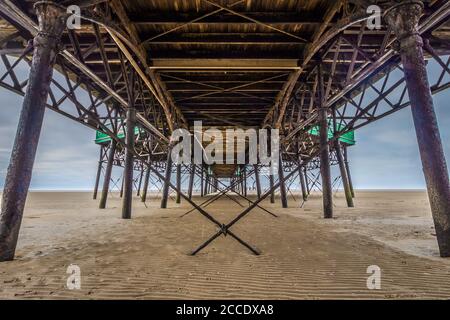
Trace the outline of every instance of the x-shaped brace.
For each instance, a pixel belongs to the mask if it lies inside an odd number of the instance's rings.
[[[261,252],[257,249],[253,247],[246,242],[240,238],[230,230],[231,227],[247,215],[254,209],[273,192],[280,187],[281,183],[290,179],[290,178],[297,172],[293,171],[287,175],[283,178],[280,178],[278,182],[275,184],[258,199],[254,202],[247,208],[240,213],[237,217],[227,224],[223,224],[218,221],[208,214],[207,218],[219,227],[218,231],[191,253],[191,255],[195,255],[211,243],[221,235],[227,236],[228,235],[232,237],[236,240],[242,245],[246,247],[253,253],[256,255],[260,255]]]

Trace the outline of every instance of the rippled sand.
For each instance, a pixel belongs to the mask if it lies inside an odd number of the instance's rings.
[[[89,193],[32,193],[28,201],[15,262],[0,263],[0,298],[46,298],[107,299],[114,298],[137,299],[232,299],[273,299],[450,298],[450,260],[438,258],[433,226],[426,196],[424,192],[358,192],[355,209],[346,209],[342,195],[336,195],[335,219],[326,221],[321,218],[321,198],[315,195],[300,209],[298,199],[290,198],[290,209],[282,210],[279,201],[273,205],[265,201],[263,206],[278,214],[276,219],[260,209],[254,211],[232,228],[234,232],[260,249],[263,254],[256,257],[230,237],[220,237],[195,257],[189,256],[189,252],[216,231],[215,227],[197,212],[178,218],[191,207],[185,202],[178,206],[170,200],[168,210],[159,209],[159,200],[151,198],[145,206],[135,198],[133,219],[128,221],[120,219],[120,199],[115,194],[108,204],[108,209],[100,211]],[[244,208],[231,201],[224,199],[206,208],[220,221],[229,222]],[[66,288],[67,268],[71,264],[79,265],[82,275],[82,289],[70,291]],[[382,290],[368,290],[366,269],[369,265],[378,265],[382,271]],[[240,200],[243,207],[248,204]],[[203,200],[196,198],[197,204]]]

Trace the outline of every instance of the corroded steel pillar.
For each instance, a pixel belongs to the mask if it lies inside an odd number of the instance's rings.
[[[94,187],[93,198],[95,201],[97,198],[98,190],[100,181],[101,173],[103,166],[103,158],[104,148],[103,144],[100,148],[100,157],[99,159],[97,171],[95,183]]]
[[[341,142],[337,138],[334,143],[335,151],[338,162],[340,173],[344,188],[344,193],[346,198],[347,206],[350,207],[354,207],[353,198],[346,168],[344,158],[342,152]],[[338,131],[337,127],[336,110],[334,107],[333,112],[333,133]]]
[[[258,165],[254,165],[255,177],[256,186],[257,196],[258,200],[261,196],[261,188],[260,177]]]
[[[43,121],[44,113],[54,66],[62,33],[66,25],[67,14],[64,8],[52,2],[43,1],[35,3],[35,8],[39,23],[39,31],[33,41],[34,49],[30,72],[28,85],[24,99],[18,127],[7,173],[3,195],[0,219],[0,261],[6,261],[13,260],[27,195],[31,179],[33,166]]]
[[[323,79],[322,66],[323,65],[319,64],[319,79],[318,102],[319,119],[320,133],[320,147],[321,151],[320,156],[320,169],[322,180],[323,205],[324,213],[324,218],[328,219],[333,217],[332,187],[331,179],[330,160],[329,156],[328,133],[328,122],[327,109],[324,105],[324,86]]]
[[[275,192],[273,186],[274,188],[274,173],[271,165],[270,169],[269,178],[269,187],[271,191],[270,196],[270,203],[275,203]]]
[[[214,177],[214,192],[217,192],[219,188],[219,179],[218,177]]]
[[[141,196],[141,202],[146,202],[147,198],[148,188],[149,184],[150,176],[151,171],[149,167],[148,169],[147,167],[144,180],[144,183]],[[149,160],[149,165],[151,165],[150,158]]]
[[[120,193],[119,195],[121,199],[123,197],[124,189],[124,178],[122,178],[121,185]]]
[[[278,171],[280,187],[280,196],[283,209],[284,208],[288,208],[287,194],[285,180],[284,175],[283,160],[282,162],[281,150],[280,153],[280,158],[278,167]]]
[[[348,151],[347,146],[344,145],[342,146],[344,159],[345,167],[349,184],[351,192],[352,198],[355,198],[355,195],[353,185],[350,168],[349,166],[348,155]]]
[[[111,140],[110,145],[107,162],[105,170],[104,178],[103,183],[102,193],[99,205],[100,210],[101,209],[105,209],[108,196],[110,183],[114,161],[115,154],[116,148],[116,144],[114,140]]]
[[[204,172],[203,165],[201,165],[201,171],[200,169],[201,174],[200,181],[200,191],[201,195],[199,196],[204,197]]]
[[[302,160],[301,153],[301,145],[300,141],[301,141],[300,137],[298,137],[297,146],[298,154],[298,158],[299,164],[298,169],[299,181],[302,194],[302,197],[303,201],[307,201],[308,195],[307,189],[305,183],[305,178],[303,172]]]
[[[161,208],[166,209],[169,195],[169,184],[171,179],[172,163],[172,157],[171,153],[172,149],[170,146],[168,150],[167,161],[166,166],[165,179],[163,183],[162,197],[161,204]]]
[[[427,187],[430,204],[435,226],[441,257],[450,257],[450,188],[448,171],[442,145],[426,70],[426,65],[422,48],[423,41],[418,31],[418,23],[423,10],[423,3],[419,1],[403,1],[388,10],[385,15],[385,19],[395,33],[398,40],[400,54],[402,61],[405,77],[411,103],[411,108]]]
[[[134,160],[133,151],[134,147],[135,133],[136,112],[135,107],[131,106],[127,108],[126,119],[126,139],[125,162],[123,184],[123,191],[122,214],[122,219],[130,219],[131,217],[132,206],[133,190],[133,182]]]
[[[209,194],[208,190],[209,184],[209,174],[207,170],[205,170],[205,175],[204,190],[203,195],[205,196]]]
[[[306,166],[303,169],[304,176],[305,180],[305,185],[307,193],[308,194],[310,194],[311,191],[310,188],[308,174],[308,170]]]
[[[176,203],[179,204],[181,203],[181,168],[181,164],[177,164],[176,181],[177,190],[176,195]]]
[[[142,181],[143,179],[144,174],[144,170],[143,168],[140,172],[138,185],[137,194],[138,198],[141,194]]]
[[[305,201],[307,201],[308,196],[305,184],[305,178],[303,174],[302,166],[299,166],[298,168],[298,172],[299,176],[300,184],[302,195],[302,199]]]
[[[342,152],[341,144],[339,140],[335,140],[335,149],[339,167],[340,171],[341,178],[343,183],[345,196],[346,198],[347,206],[350,207],[354,207],[354,205],[353,198],[349,181],[345,164],[344,158]]]
[[[243,177],[243,194],[246,198],[247,196],[247,168],[244,164],[242,171]]]
[[[195,175],[196,168],[196,164],[192,164],[191,166],[191,170],[189,180],[188,195],[189,199],[192,199],[193,190]]]

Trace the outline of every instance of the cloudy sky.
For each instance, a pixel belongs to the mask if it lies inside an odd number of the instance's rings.
[[[391,116],[369,125],[356,132],[357,145],[349,149],[350,164],[355,187],[362,189],[420,189],[425,187],[410,109],[407,108]],[[35,190],[89,190],[93,187],[99,154],[99,148],[94,144],[95,132],[47,109],[34,169],[31,188]],[[0,190],[3,186],[7,167],[18,121],[22,98],[0,87]],[[446,92],[435,96],[435,105],[446,155],[450,162],[450,89]],[[435,69],[431,65],[431,73]]]

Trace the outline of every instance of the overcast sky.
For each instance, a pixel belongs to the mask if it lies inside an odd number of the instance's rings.
[[[409,107],[386,118],[362,128],[356,132],[357,145],[349,149],[349,158],[355,187],[361,189],[420,189],[425,187],[424,179],[410,111]],[[99,155],[99,148],[94,144],[95,132],[47,109],[45,117],[32,179],[31,188],[35,190],[57,190],[61,189],[80,190],[92,189],[94,182]],[[0,190],[3,186],[18,121],[22,98],[0,87]],[[450,89],[434,97],[435,106],[446,156],[450,162]]]

